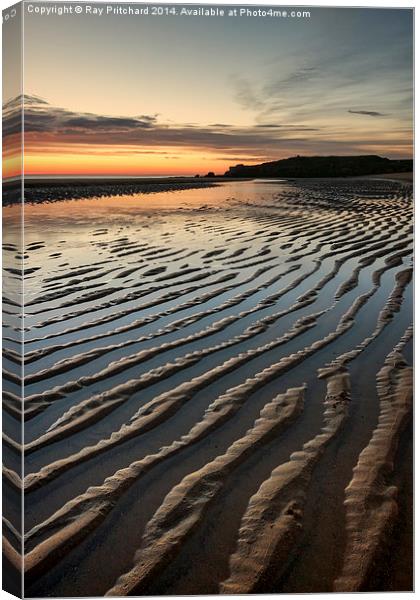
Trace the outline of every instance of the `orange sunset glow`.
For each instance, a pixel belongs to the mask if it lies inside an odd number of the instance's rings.
[[[48,136],[26,134],[25,139],[23,164],[25,176],[35,175],[66,176],[87,176],[91,175],[106,176],[151,176],[168,175],[191,176],[197,174],[203,175],[210,171],[217,173],[223,173],[233,164],[240,162],[254,164],[272,159],[269,155],[249,156],[238,156],[237,153],[230,156],[222,156],[220,152],[206,148],[183,148],[181,152],[178,147],[164,146],[151,150],[146,147],[131,145],[64,143],[47,140]],[[3,176],[7,178],[19,176],[22,170],[22,157],[20,151],[21,136],[14,135],[6,138],[3,150]],[[387,153],[399,157],[411,156],[411,135],[403,144],[389,135]],[[383,145],[373,143],[366,147],[369,152],[382,154]],[[288,156],[287,152],[279,151],[272,158],[281,158]]]
[[[25,175],[100,175],[134,176],[139,175],[190,175],[210,170],[217,171],[225,167],[210,154],[204,155],[193,151],[185,152],[178,156],[172,156],[170,147],[167,157],[148,155],[137,156],[136,151],[129,154],[105,146],[93,150],[86,148],[85,152],[69,147],[63,147],[47,152],[34,149],[25,153]],[[12,170],[14,165],[12,161]]]

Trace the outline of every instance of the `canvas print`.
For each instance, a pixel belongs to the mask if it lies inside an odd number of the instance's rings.
[[[3,11],[3,295],[3,546],[4,588],[18,597],[60,597],[296,593],[413,590],[412,434],[413,9],[54,2],[24,2]]]

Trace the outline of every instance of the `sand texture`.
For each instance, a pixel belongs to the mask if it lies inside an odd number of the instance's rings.
[[[412,483],[412,187],[409,181],[378,177],[331,180],[197,182],[137,183],[82,186],[32,185],[25,213],[27,224],[24,248],[15,245],[20,217],[16,206],[5,206],[4,267],[4,490],[14,499],[25,489],[24,540],[19,536],[20,514],[10,509],[4,516],[5,561],[17,572],[23,543],[26,596],[67,596],[289,593],[347,591],[399,591],[412,589],[411,487]],[[15,315],[20,299],[13,291],[22,282],[25,290],[24,349],[25,368],[23,381],[20,354],[22,321]],[[25,473],[20,470],[20,452],[25,451]],[[16,257],[25,259],[23,272],[16,268]],[[20,419],[25,419],[25,438],[21,438]],[[25,392],[23,406],[19,398],[22,384]]]

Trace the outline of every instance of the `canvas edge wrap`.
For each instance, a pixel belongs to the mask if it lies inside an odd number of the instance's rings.
[[[3,224],[3,337],[3,349],[11,350],[14,359],[3,358],[4,373],[2,377],[3,403],[2,407],[3,427],[3,485],[2,489],[3,511],[3,567],[2,590],[20,598],[24,595],[23,574],[23,492],[22,487],[24,463],[22,450],[23,444],[23,312],[24,261],[23,248],[24,224],[23,189],[23,17],[22,3],[18,3],[2,11],[3,47],[3,194],[12,194],[18,201],[14,209],[20,211],[20,224],[11,231]],[[3,213],[11,208],[3,200]],[[5,136],[9,139],[5,145]]]

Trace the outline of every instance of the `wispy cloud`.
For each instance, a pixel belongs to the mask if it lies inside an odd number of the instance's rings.
[[[315,66],[305,66],[292,71],[288,74],[279,78],[275,78],[267,83],[263,89],[264,96],[276,96],[286,91],[303,85],[317,77],[319,77],[320,72]]]
[[[385,139],[377,131],[370,136],[360,136],[350,127],[335,130],[324,126],[314,127],[301,122],[292,123],[282,122],[252,123],[248,126],[238,126],[218,122],[207,125],[164,122],[158,114],[120,117],[78,112],[49,105],[46,100],[31,95],[25,99],[25,143],[28,151],[38,153],[46,152],[57,153],[67,151],[82,155],[90,153],[98,155],[121,154],[153,154],[159,152],[172,156],[187,151],[210,153],[216,158],[232,156],[229,160],[242,162],[253,157],[254,162],[280,158],[296,154],[355,154],[379,152],[386,155],[410,155],[409,142],[401,133],[391,134]],[[19,132],[21,99],[7,103],[4,113],[3,134],[7,137]]]
[[[407,85],[411,76],[409,70],[401,68],[403,51],[391,43],[382,56],[376,48],[368,55],[362,47],[353,46],[342,47],[322,46],[321,51],[308,58],[294,49],[293,55],[278,56],[275,62],[263,66],[256,77],[247,76],[245,102],[242,96],[239,102],[237,82],[234,82],[233,96],[241,107],[253,112],[255,122],[262,125],[280,122],[302,122],[313,127],[321,126],[333,137],[342,126],[350,127],[350,115],[359,115],[362,124],[362,116],[372,118],[371,134],[376,135],[374,119],[389,117],[389,128],[411,123],[412,109],[411,87]],[[379,109],[374,106],[379,97],[381,101]],[[358,106],[352,106],[354,98],[358,98]],[[368,132],[360,129],[361,136]],[[366,118],[362,126],[366,127]]]
[[[364,110],[354,110],[350,109],[349,108],[348,113],[353,114],[366,116],[375,117],[382,117],[387,116],[387,114],[376,111]]]
[[[245,78],[235,76],[232,78],[232,82],[234,89],[234,95],[236,100],[242,108],[254,110],[262,110],[264,107],[264,101],[255,90],[253,85]]]
[[[136,117],[112,117],[87,113],[80,113],[49,105],[45,100],[30,96],[25,99],[25,135],[27,139],[60,143],[96,145],[114,145],[131,147],[164,146],[192,147],[205,148],[213,150],[226,150],[238,152],[242,148],[258,148],[283,144],[292,139],[304,141],[314,129],[300,125],[288,124],[276,125],[240,127],[222,123],[215,123],[208,125],[166,123],[159,121],[157,115],[143,115]],[[16,132],[18,105],[20,111],[20,105],[17,101],[14,105],[10,103],[5,115],[3,130],[6,136]]]

